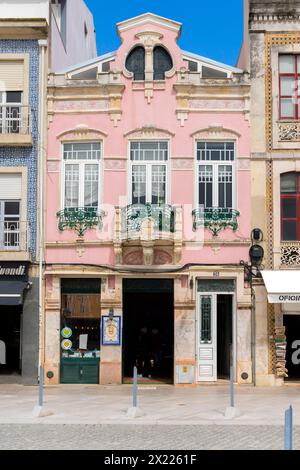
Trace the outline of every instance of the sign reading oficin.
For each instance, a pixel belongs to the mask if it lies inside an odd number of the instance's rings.
[[[270,294],[268,295],[268,299],[269,303],[300,303],[300,293],[298,294]]]

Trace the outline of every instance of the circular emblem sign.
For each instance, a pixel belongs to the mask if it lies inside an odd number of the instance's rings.
[[[64,339],[61,343],[61,345],[62,349],[66,350],[70,350],[72,347],[72,342],[68,339]]]
[[[63,338],[70,338],[72,336],[72,332],[71,328],[67,327],[66,327],[62,329],[61,334]]]

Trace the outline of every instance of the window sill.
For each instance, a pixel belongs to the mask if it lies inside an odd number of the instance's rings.
[[[9,147],[32,147],[33,145],[33,140],[32,135],[28,134],[29,135],[17,134],[0,134],[0,146]]]
[[[8,250],[1,248],[0,249],[0,255],[1,261],[30,261],[31,259],[31,254],[29,251],[17,250]]]

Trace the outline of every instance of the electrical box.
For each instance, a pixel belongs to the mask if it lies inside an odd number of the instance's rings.
[[[195,368],[193,365],[186,365],[182,364],[184,365],[177,365],[176,368],[176,379],[177,377],[176,383],[181,384],[194,384]]]

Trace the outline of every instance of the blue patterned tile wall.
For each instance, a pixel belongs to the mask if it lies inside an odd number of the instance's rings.
[[[0,147],[0,166],[11,167],[25,166],[28,170],[28,184],[27,207],[27,219],[30,225],[30,235],[32,259],[35,260],[36,254],[37,211],[37,190],[38,168],[38,111],[39,89],[39,50],[38,41],[34,40],[0,40],[0,53],[28,53],[30,57],[29,98],[29,105],[31,106],[32,116],[33,146],[29,148]]]

